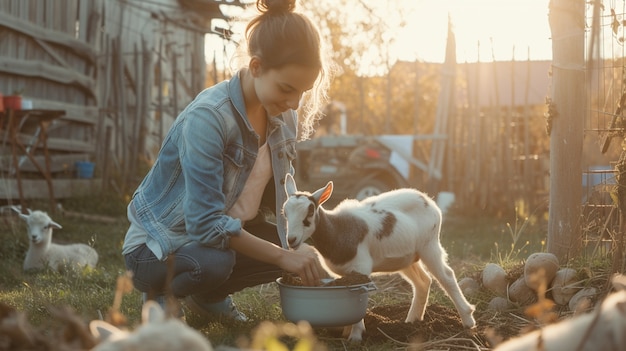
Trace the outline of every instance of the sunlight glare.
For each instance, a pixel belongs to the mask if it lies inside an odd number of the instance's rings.
[[[345,15],[345,28],[353,28],[357,22],[365,19],[373,23],[375,33],[354,33],[354,37],[345,37],[351,46],[356,42],[356,50],[361,50],[359,58],[361,68],[357,74],[370,75],[381,75],[398,60],[409,61],[421,61],[439,63],[444,61],[446,44],[448,33],[448,15],[451,19],[456,41],[457,62],[528,60],[550,60],[552,56],[551,34],[548,19],[548,0],[360,0],[353,3]],[[229,59],[234,53],[233,45],[225,42],[213,35],[207,35],[206,62],[211,62],[215,54],[217,65],[232,68],[233,62]],[[383,47],[372,45],[369,41],[372,35],[381,35],[387,45]],[[311,1],[336,1],[334,0],[307,0]]]
[[[408,22],[406,27],[401,29],[400,39],[397,49],[399,58],[405,60],[417,58],[429,62],[442,62],[445,57],[445,41],[447,37],[447,18],[449,13],[451,18],[457,46],[457,60],[461,62],[492,61],[494,57],[498,61],[534,59],[539,60],[551,59],[551,51],[550,30],[548,20],[548,10],[549,0],[444,0],[440,1],[428,0],[424,1],[404,0],[406,8],[413,8],[412,20]]]

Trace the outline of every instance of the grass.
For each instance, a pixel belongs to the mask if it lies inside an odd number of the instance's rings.
[[[5,273],[0,276],[0,300],[13,306],[19,310],[25,312],[33,325],[38,325],[50,318],[48,306],[68,305],[86,319],[96,319],[108,309],[113,299],[116,277],[124,273],[124,263],[120,254],[123,238],[128,225],[124,213],[124,207],[120,200],[113,198],[101,198],[96,201],[89,199],[74,199],[63,204],[64,209],[85,213],[85,209],[89,209],[89,213],[95,213],[114,218],[114,223],[98,222],[66,217],[58,213],[50,215],[54,220],[64,227],[54,231],[53,240],[57,242],[79,242],[91,244],[98,252],[100,257],[97,269],[73,270],[61,274],[48,270],[37,272],[22,272],[23,259],[28,246],[25,223],[16,214],[3,214],[0,223],[0,230],[3,234],[3,244],[0,248],[0,270]],[[40,209],[50,212],[46,202],[30,204],[31,209]],[[129,302],[127,307],[130,312],[137,312],[133,304]]]
[[[100,261],[97,268],[57,273],[47,270],[36,272],[22,272],[22,261],[28,246],[25,225],[16,215],[3,215],[0,224],[0,230],[3,234],[3,243],[0,247],[0,269],[3,273],[0,277],[0,301],[12,306],[25,313],[29,322],[36,327],[49,327],[49,321],[52,316],[49,308],[53,306],[69,306],[86,321],[104,318],[109,312],[115,297],[117,279],[125,273],[124,263],[120,252],[128,224],[125,215],[125,203],[121,199],[103,197],[96,200],[92,198],[67,200],[62,204],[65,210],[91,214],[104,215],[115,219],[113,223],[92,221],[74,217],[63,217],[59,214],[52,216],[64,229],[54,231],[54,240],[60,242],[83,242],[92,244],[100,254]],[[523,227],[515,218],[509,219],[450,213],[442,228],[442,244],[448,250],[450,263],[455,270],[458,278],[479,272],[487,261],[497,259],[503,263],[518,262],[533,252],[542,251],[546,225],[539,220],[523,219]],[[204,333],[214,345],[252,345],[260,335],[265,335],[266,339],[289,344],[290,337],[286,334],[297,334],[295,340],[304,340],[310,331],[299,329],[284,329],[285,321],[281,311],[279,293],[275,284],[266,284],[239,292],[233,297],[239,308],[256,322],[207,321],[187,311],[187,323]],[[399,301],[410,301],[411,293],[398,277],[377,282],[378,290],[370,296],[369,307],[393,304]],[[386,350],[399,348],[391,341],[386,343],[353,345],[323,330],[317,331],[313,338],[329,349],[360,350]],[[140,295],[136,290],[124,295],[119,311],[126,317],[128,326],[136,326],[140,321]],[[450,300],[441,292],[434,288],[429,301],[450,305]],[[47,209],[46,203],[30,205],[32,209]],[[315,349],[308,345],[304,350]],[[262,321],[273,321],[269,325]]]
[[[506,268],[511,264],[529,256],[532,252],[541,252],[545,250],[545,243],[547,235],[547,224],[544,214],[527,214],[518,212],[507,218],[478,215],[474,213],[468,214],[457,212],[447,214],[442,226],[441,241],[447,251],[451,261],[477,262],[480,266],[487,262],[497,263]]]

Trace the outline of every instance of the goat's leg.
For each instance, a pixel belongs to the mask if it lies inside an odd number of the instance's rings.
[[[342,337],[347,338],[349,341],[354,342],[358,342],[362,341],[362,336],[365,331],[364,319],[363,321],[363,319],[358,322],[352,325],[344,327],[343,334],[342,332]]]
[[[355,257],[352,262],[359,262],[359,264],[354,264],[353,271],[364,275],[370,276],[372,272],[372,265],[373,265],[371,256],[369,253],[362,250],[357,251],[356,259]],[[366,329],[364,323],[363,319],[358,322],[350,326],[347,326],[344,328],[343,337],[347,337],[350,342],[358,342],[362,341],[362,336]]]
[[[400,271],[403,276],[412,286],[413,294],[411,305],[408,313],[405,322],[409,323],[417,320],[421,321],[423,320],[427,302],[429,297],[430,287],[432,283],[432,279],[428,273],[424,269],[418,261]]]
[[[462,320],[465,327],[472,328],[476,325],[475,320],[472,315],[475,309],[465,298],[456,280],[455,274],[451,267],[447,264],[447,254],[438,242],[420,253],[421,259],[429,271],[439,283],[452,300]]]

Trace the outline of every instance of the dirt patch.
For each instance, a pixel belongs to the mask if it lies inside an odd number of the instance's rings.
[[[363,336],[363,342],[370,344],[381,344],[387,342],[392,342],[400,344],[417,344],[426,342],[430,344],[439,344],[447,349],[471,347],[477,345],[484,348],[492,348],[489,335],[495,334],[504,339],[517,334],[518,330],[514,328],[507,330],[503,329],[497,330],[491,325],[478,323],[476,330],[468,330],[463,327],[462,322],[455,309],[437,304],[432,304],[427,307],[423,322],[404,323],[410,304],[397,304],[386,306],[379,306],[368,309],[364,321],[367,330]],[[330,337],[340,338],[343,331],[336,329],[331,332]]]
[[[376,307],[367,312],[365,319],[366,328],[368,329],[368,339],[377,342],[389,338],[403,342],[409,342],[419,340],[429,340],[440,337],[443,335],[454,335],[463,330],[462,322],[454,310],[450,310],[443,306],[439,305],[432,305],[427,308],[424,320],[420,322],[408,323],[404,322],[409,308],[408,304],[402,305],[382,306]]]
[[[403,347],[420,345],[425,349],[463,350],[472,349],[490,349],[500,342],[524,332],[528,325],[520,323],[520,319],[512,314],[499,314],[492,312],[475,312],[474,316],[477,321],[477,328],[470,330],[465,329],[455,308],[437,304],[428,305],[425,313],[424,320],[420,322],[404,323],[410,304],[401,303],[396,305],[380,306],[369,308],[364,319],[366,331],[363,335],[363,343],[367,345],[378,345],[386,343],[392,343]],[[317,330],[324,341],[327,337],[333,340],[342,338],[342,328]]]

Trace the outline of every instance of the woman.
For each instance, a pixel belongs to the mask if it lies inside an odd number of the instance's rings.
[[[273,281],[285,271],[299,275],[305,284],[316,285],[325,273],[317,257],[310,253],[290,251],[286,242],[285,221],[280,211],[286,195],[283,186],[286,172],[292,173],[298,122],[296,111],[304,100],[302,125],[305,137],[311,133],[314,120],[325,98],[329,75],[323,56],[319,31],[307,17],[295,12],[295,0],[258,0],[256,4],[259,14],[248,23],[245,34],[248,44],[249,63],[231,78],[201,92],[179,115],[164,140],[156,161],[134,194],[128,208],[128,217],[131,224],[125,238],[123,249],[127,269],[133,273],[133,281],[137,289],[163,303],[165,294],[170,293],[177,298],[185,298],[186,305],[196,312],[212,316],[222,315],[239,320],[247,319],[232,303],[231,294],[245,288]]]

